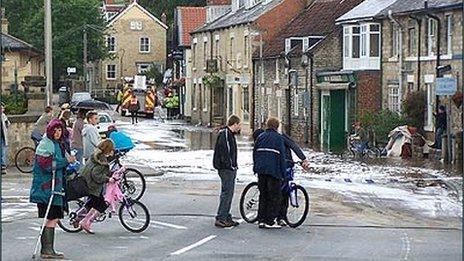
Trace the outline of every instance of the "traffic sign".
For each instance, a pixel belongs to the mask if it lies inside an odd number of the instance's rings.
[[[67,67],[67,72],[68,74],[75,73],[76,73],[76,67]]]
[[[446,77],[442,77],[444,78],[437,78],[436,85],[436,95],[443,96],[449,95],[453,95],[456,93],[457,89],[457,83],[456,78]]]

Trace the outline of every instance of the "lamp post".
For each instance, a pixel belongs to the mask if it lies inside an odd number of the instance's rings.
[[[52,101],[53,74],[52,65],[53,60],[52,55],[52,22],[51,15],[52,17],[51,8],[51,0],[45,0],[45,6],[44,4],[45,13],[44,30],[45,52],[46,86],[46,102],[47,106],[51,106]]]

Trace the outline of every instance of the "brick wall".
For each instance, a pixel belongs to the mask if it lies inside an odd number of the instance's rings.
[[[357,99],[358,113],[361,114],[365,112],[374,112],[380,110],[381,106],[381,98],[380,73],[379,71],[356,71],[357,85]]]

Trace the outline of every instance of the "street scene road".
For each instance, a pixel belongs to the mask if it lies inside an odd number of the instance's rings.
[[[256,224],[248,224],[241,219],[238,209],[239,196],[245,185],[256,179],[251,170],[251,143],[248,137],[239,137],[239,168],[232,210],[232,214],[241,224],[236,228],[222,229],[214,227],[220,187],[219,179],[212,166],[212,146],[216,139],[211,129],[187,125],[180,121],[161,122],[154,120],[146,120],[134,125],[127,124],[128,119],[118,117],[116,124],[137,142],[136,148],[123,159],[126,164],[140,168],[147,176],[147,190],[141,201],[149,208],[151,219],[149,229],[139,234],[128,232],[120,224],[116,216],[94,225],[95,235],[90,235],[83,232],[72,234],[57,229],[56,248],[65,252],[70,260],[284,260],[337,260],[341,259],[362,260],[461,260],[462,253],[461,204],[460,196],[446,186],[444,181],[460,185],[461,181],[442,171],[405,166],[371,165],[321,154],[311,151],[305,151],[311,162],[311,171],[307,173],[297,171],[296,180],[306,188],[310,195],[310,213],[304,224],[296,229],[267,230],[259,229]],[[2,235],[2,260],[30,260],[41,219],[36,218],[36,205],[28,203],[31,175],[15,173],[13,169],[3,180]],[[420,175],[436,175],[434,180]],[[424,186],[417,186],[419,178],[423,180]],[[414,177],[405,175],[405,171],[414,173]]]

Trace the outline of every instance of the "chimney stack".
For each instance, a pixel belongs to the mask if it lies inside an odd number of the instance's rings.
[[[1,20],[1,32],[5,34],[8,34],[8,27],[9,23],[5,15],[5,8],[1,8],[1,14],[0,12]]]
[[[161,21],[165,24],[167,25],[167,17],[165,13],[163,12],[161,16]]]

